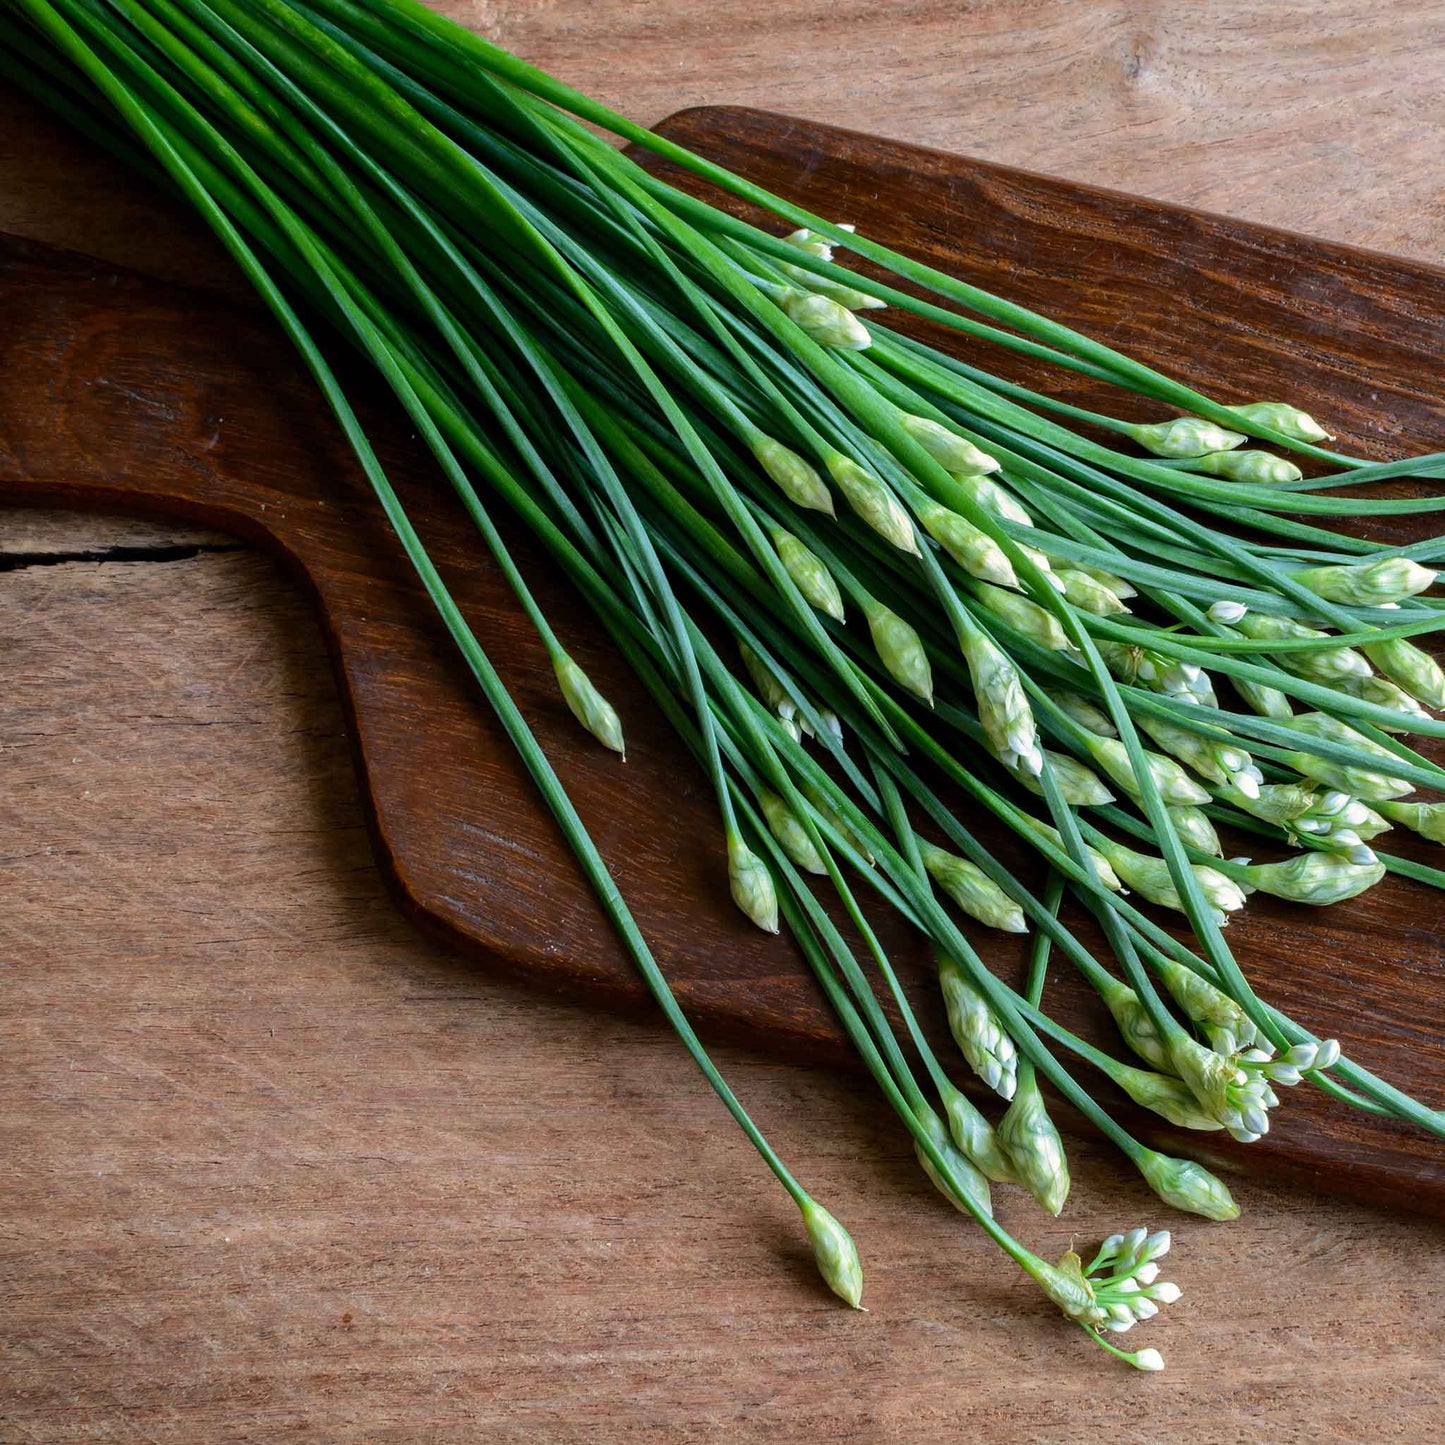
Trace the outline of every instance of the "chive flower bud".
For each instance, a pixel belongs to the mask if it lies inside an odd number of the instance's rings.
[[[1357,798],[1373,801],[1404,797],[1413,791],[1413,786],[1382,771],[1320,758],[1302,750],[1288,755],[1284,760],[1297,771]],[[1398,761],[1394,753],[1327,714],[1316,712],[1299,715],[1292,720],[1295,730],[1306,735],[1345,744],[1388,765]]]
[[[1203,1131],[1223,1129],[1223,1124],[1202,1110],[1191,1091],[1177,1078],[1161,1073],[1137,1068],[1112,1059],[1105,1071],[1108,1077],[1136,1103],[1148,1109],[1178,1127]]]
[[[1072,756],[1043,748],[1044,761],[1052,768],[1064,801],[1074,807],[1092,807],[1108,805],[1114,798],[1097,774]],[[1014,774],[1026,789],[1037,796],[1044,796],[1044,790],[1040,779],[1017,769]]]
[[[901,617],[873,599],[868,599],[863,606],[877,656],[894,680],[928,704],[932,705],[933,691],[932,671],[926,651],[916,630]]]
[[[947,471],[957,474],[980,474],[996,470],[999,465],[996,459],[984,452],[973,443],[948,427],[925,417],[900,412],[898,418],[899,425],[935,461]]]
[[[1117,842],[1101,839],[1097,845],[1126,886],[1135,890],[1150,902],[1182,912],[1185,908],[1165,859],[1139,853]],[[1244,907],[1245,893],[1234,881],[1208,865],[1191,865],[1194,876],[1206,900],[1214,911],[1216,924],[1226,923],[1226,914]]]
[[[1274,688],[1237,678],[1232,680],[1233,686],[1250,708],[1254,710],[1258,715],[1278,720],[1288,720],[1294,716],[1292,705],[1288,695]]]
[[[824,462],[854,513],[888,542],[906,552],[921,556],[912,521],[891,490],[880,480],[851,459],[835,451],[828,454]]]
[[[1216,1052],[1227,1055],[1255,1046],[1259,1038],[1257,1028],[1243,1008],[1232,998],[1193,970],[1175,960],[1161,959],[1157,965],[1157,970],[1166,987],[1185,1014],[1203,1030]]]
[[[951,1139],[955,1145],[978,1169],[988,1180],[995,1182],[1017,1182],[1017,1177],[1008,1156],[1000,1145],[995,1129],[985,1116],[958,1090],[945,1080],[939,1087]]]
[[[848,826],[828,802],[821,789],[810,783],[803,783],[800,790],[812,806],[821,821],[836,832],[841,839],[858,854],[866,865],[872,866],[876,859],[866,846]],[[831,713],[824,717],[833,717]]]
[[[1387,677],[1422,702],[1433,708],[1445,708],[1445,670],[1428,654],[1407,639],[1397,638],[1366,646],[1363,650],[1371,662]]]
[[[1110,891],[1122,891],[1123,885],[1105,857],[1098,850],[1085,845],[1084,852],[1091,863],[1099,882]],[[1022,820],[1029,830],[1047,839],[1061,851],[1066,851],[1064,841],[1056,829],[1036,819],[1027,816]]]
[[[759,793],[759,804],[768,828],[784,852],[795,865],[807,872],[820,875],[826,874],[827,870],[825,863],[800,820],[789,810],[785,802],[775,794],[765,790]]]
[[[937,1152],[944,1158],[948,1176],[941,1174],[920,1143],[915,1140],[915,1154],[926,1175],[942,1195],[960,1212],[971,1214],[967,1201],[971,1201],[980,1212],[991,1217],[993,1212],[989,1180],[955,1145],[937,1114],[925,1105],[915,1108],[915,1114]]]
[[[735,831],[730,831],[727,837],[728,866],[730,889],[734,902],[763,931],[775,934],[779,931],[777,897],[772,877],[765,864],[743,841]]]
[[[825,295],[791,286],[775,288],[774,300],[788,317],[816,342],[828,349],[860,351],[872,346],[872,337],[868,330],[847,307]]]
[[[1112,721],[1106,712],[1089,699],[1075,692],[1064,690],[1053,691],[1046,689],[1046,693],[1057,706],[1076,722],[1091,732],[1107,737],[1117,737],[1117,732]]]
[[[918,519],[928,533],[963,570],[977,579],[1005,587],[1017,588],[1019,584],[1012,565],[1003,550],[996,541],[957,513],[936,502],[922,501],[915,507]]]
[[[1212,705],[1213,693],[1212,685],[1197,665],[1181,661],[1147,648],[1098,639],[1096,645],[1103,660],[1115,676],[1128,683],[1137,683],[1156,691],[1195,699]]]
[[[1036,776],[1043,770],[1043,756],[1038,745],[1036,724],[1016,668],[1011,660],[990,638],[974,631],[963,640],[963,652],[969,668],[979,718],[991,748],[1006,768]]]
[[[1190,1160],[1171,1157],[1146,1149],[1136,1162],[1146,1181],[1158,1196],[1172,1207],[1216,1221],[1227,1221],[1238,1217],[1240,1210],[1225,1184],[1204,1167]],[[1153,1297],[1167,1303],[1178,1297],[1166,1291]]]
[[[1111,1014],[1120,1035],[1133,1052],[1154,1068],[1173,1072],[1168,1049],[1134,989],[1112,977],[1098,982],[1100,996]]]
[[[1304,475],[1293,462],[1272,453],[1258,450],[1229,450],[1216,452],[1194,459],[1192,469],[1208,475],[1251,484],[1272,485],[1297,481]]]
[[[1248,611],[1246,604],[1231,599],[1221,599],[1209,605],[1207,616],[1213,621],[1223,624],[1231,624],[1240,620]]]
[[[1033,526],[1033,518],[1005,487],[989,476],[971,473],[953,473],[953,479],[959,491],[984,512],[1000,521],[1011,521],[1022,526]]]
[[[974,595],[983,606],[1040,646],[1053,651],[1070,651],[1073,646],[1061,625],[1054,616],[1029,598],[1018,593],[979,582],[974,590]]]
[[[752,647],[745,642],[739,641],[738,650],[745,669],[764,704],[773,712],[790,720],[795,710],[795,704],[777,676]]]
[[[1140,718],[1139,724],[1159,746],[1209,781],[1241,788],[1248,791],[1262,782],[1263,775],[1247,751],[1233,743],[1206,736],[1162,719],[1146,716]]]
[[[806,600],[812,605],[842,623],[845,619],[843,601],[836,582],[823,561],[794,535],[780,527],[773,527],[770,534],[784,568]]]
[[[1243,870],[1248,883],[1261,891],[1286,900],[1320,906],[1336,903],[1357,896],[1379,881],[1385,874],[1385,866],[1370,854],[1370,861],[1353,861],[1347,853],[1330,851],[1301,853],[1281,862],[1253,865]]]
[[[1210,794],[1173,759],[1144,749],[1144,757],[1151,777],[1165,804],[1178,806],[1201,805],[1211,801]],[[1094,760],[1120,787],[1134,797],[1140,796],[1140,787],[1123,740],[1089,735],[1082,741]]]
[[[1367,677],[1371,675],[1370,665],[1362,655],[1350,648],[1327,647],[1308,651],[1283,651],[1275,655],[1279,664],[1288,670],[1315,681],[1334,683],[1345,677]],[[1237,623],[1238,630],[1250,638],[1271,640],[1324,639],[1330,634],[1283,617],[1251,612]]]
[[[1293,440],[1312,443],[1333,440],[1332,436],[1309,414],[1287,403],[1261,401],[1228,406],[1224,409],[1236,414],[1247,426],[1267,427]]]
[[[1021,906],[979,868],[970,862],[920,839],[919,846],[925,869],[930,877],[963,912],[990,927],[1012,933],[1028,932],[1026,917]]]
[[[1401,824],[1430,841],[1445,844],[1445,803],[1416,803],[1385,800],[1379,804],[1380,812],[1393,821]]]
[[[833,243],[825,237],[818,235],[805,227],[794,231],[783,238],[786,242],[800,250],[826,261],[832,261],[834,249]]]
[[[886,308],[887,303],[879,298],[831,278],[809,271],[805,268],[784,262],[778,262],[778,269],[800,288],[822,295],[851,311]]]
[[[830,516],[836,515],[831,494],[819,474],[804,458],[774,439],[764,437],[751,445],[752,453],[765,473],[788,499],[801,508],[819,511]]]
[[[1405,557],[1376,558],[1367,562],[1321,566],[1294,572],[1293,579],[1325,599],[1352,606],[1376,607],[1398,602],[1424,591],[1434,583],[1438,573]]]
[[[1188,845],[1198,851],[1219,857],[1223,857],[1223,848],[1212,821],[1201,809],[1192,806],[1174,807],[1166,809],[1179,837]]]
[[[1063,586],[1063,595],[1078,608],[1096,615],[1106,616],[1129,612],[1129,608],[1112,589],[1089,574],[1075,568],[1058,568],[1054,574]]]
[[[1167,1045],[1168,1057],[1174,1071],[1190,1089],[1203,1109],[1222,1123],[1236,1141],[1247,1143],[1259,1139],[1269,1128],[1267,1110],[1277,1101],[1258,1063],[1270,1057],[1260,1049],[1225,1057],[1199,1044],[1181,1029],[1172,1035]]]
[[[1364,677],[1349,677],[1340,680],[1339,688],[1349,695],[1401,714],[1399,722],[1391,724],[1379,721],[1376,725],[1387,731],[1397,733],[1414,731],[1419,720],[1428,719],[1429,713],[1411,694],[1387,678],[1375,675]]]
[[[583,669],[564,651],[558,649],[553,658],[554,670],[563,699],[580,724],[607,748],[625,757],[625,743],[621,724],[617,713],[592,683]]]
[[[1021,1074],[1015,1096],[998,1127],[998,1137],[1013,1164],[1019,1179],[1038,1202],[1053,1215],[1058,1215],[1067,1199],[1070,1187],[1070,1176],[1060,1136],[1048,1113],[1032,1069]]]
[[[943,995],[951,1034],[968,1064],[987,1085],[1006,1100],[1013,1097],[1016,1086],[1017,1052],[1013,1042],[986,998],[972,984],[957,961],[941,952],[938,956],[940,985]]]
[[[1247,439],[1244,435],[1227,430],[1216,423],[1198,417],[1184,416],[1157,423],[1129,425],[1123,432],[1154,455],[1169,458],[1195,458],[1237,447]]]
[[[831,1290],[853,1308],[860,1309],[863,1287],[863,1273],[857,1249],[847,1231],[828,1211],[805,1195],[800,1209],[815,1261],[823,1279]]]

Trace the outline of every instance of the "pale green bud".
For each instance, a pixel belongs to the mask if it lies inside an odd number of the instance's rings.
[[[796,866],[808,872],[821,875],[827,872],[825,863],[800,820],[790,811],[783,800],[772,792],[764,791],[759,794],[759,804],[770,832],[788,857]]]
[[[1290,901],[1323,906],[1357,896],[1383,878],[1386,866],[1379,862],[1354,862],[1347,854],[1338,852],[1306,852],[1277,863],[1253,865],[1245,870],[1248,883],[1259,890]]]
[[[867,865],[872,866],[876,859],[866,846],[848,826],[828,802],[820,789],[809,783],[803,783],[800,790],[813,807],[819,818],[835,831],[844,841],[858,853]]]
[[[1054,651],[1070,651],[1073,646],[1061,625],[1055,617],[1029,598],[1018,593],[978,582],[973,594],[983,606],[1041,646]]]
[[[739,640],[738,650],[745,669],[760,697],[769,710],[791,719],[796,706],[777,676],[751,646]]]
[[[1053,770],[1065,802],[1074,807],[1104,806],[1115,799],[1096,773],[1070,755],[1043,748],[1043,756]],[[1037,796],[1044,796],[1044,790],[1040,779],[1025,772],[1015,770],[1014,775],[1026,789]]]
[[[803,227],[794,231],[783,238],[788,244],[823,260],[832,261],[834,252],[834,242]]]
[[[1237,415],[1246,425],[1266,427],[1294,440],[1312,443],[1333,440],[1332,436],[1309,414],[1286,403],[1261,401],[1229,406],[1225,409]]]
[[[921,502],[917,508],[918,519],[929,534],[964,571],[980,580],[1011,588],[1017,588],[1019,584],[1011,562],[997,542],[958,514],[935,502]]]
[[[596,688],[581,667],[565,652],[559,649],[553,657],[554,670],[562,696],[573,714],[586,730],[607,748],[625,756],[625,744],[620,720],[616,712]]]
[[[991,1123],[960,1091],[945,1081],[939,1086],[950,1135],[956,1147],[992,1182],[1016,1182],[1016,1175]]]
[[[877,655],[894,680],[928,704],[932,705],[933,683],[931,668],[926,651],[915,629],[902,618],[871,598],[863,607]]]
[[[1293,708],[1288,695],[1274,688],[1235,678],[1231,683],[1250,708],[1261,716],[1279,720],[1286,720],[1293,717]]]
[[[813,273],[802,267],[780,262],[779,270],[800,287],[826,297],[851,311],[885,308],[887,303],[878,298],[832,278]]]
[[[1210,794],[1175,761],[1160,754],[1144,750],[1144,756],[1150,775],[1163,801],[1167,804],[1177,806],[1201,805],[1211,801]],[[1140,788],[1123,740],[1089,735],[1083,740],[1092,757],[1115,782],[1133,797],[1140,797]]]
[[[999,463],[967,439],[948,427],[925,417],[899,413],[898,420],[901,428],[946,470],[954,473],[979,474],[997,470]]]
[[[842,598],[836,582],[824,563],[794,535],[781,528],[774,527],[770,534],[784,568],[806,600],[812,605],[841,623],[845,617]]]
[[[1298,771],[1352,796],[1372,801],[1403,797],[1413,792],[1413,786],[1380,770],[1335,762],[1317,757],[1303,750],[1289,755],[1286,761]],[[1389,750],[1327,714],[1315,712],[1299,715],[1292,720],[1295,730],[1306,735],[1346,744],[1366,754],[1377,758],[1387,767],[1400,761]]]
[[[1413,803],[1386,800],[1379,803],[1379,810],[1388,818],[1406,827],[1433,842],[1445,844],[1445,803]]]
[[[1195,458],[1237,447],[1246,440],[1244,435],[1229,431],[1215,423],[1198,417],[1186,416],[1150,424],[1135,424],[1125,428],[1125,433],[1147,450],[1158,456],[1170,458]]]
[[[990,927],[1013,933],[1028,932],[1025,912],[1002,888],[973,863],[919,839],[919,847],[926,871],[933,880],[962,911]]]
[[[1429,718],[1429,713],[1412,695],[1387,678],[1373,675],[1366,677],[1350,677],[1339,680],[1339,688],[1349,695],[1400,714],[1400,720],[1393,724],[1378,722],[1376,726],[1393,733],[1406,733],[1415,731],[1420,720]]]
[[[940,986],[943,994],[951,1034],[968,1064],[988,1086],[1005,1099],[1012,1099],[1016,1085],[1017,1052],[1012,1040],[983,994],[972,984],[957,961],[942,953],[938,954]]]
[[[998,1126],[998,1136],[1023,1184],[1039,1203],[1052,1214],[1058,1216],[1070,1190],[1070,1177],[1061,1139],[1046,1109],[1042,1095],[1030,1069],[1020,1080],[1016,1095]]]
[[[1205,1032],[1216,1052],[1228,1055],[1256,1045],[1259,1037],[1256,1026],[1245,1011],[1236,1001],[1191,969],[1173,960],[1161,959],[1156,966],[1161,979],[1184,1013]]]
[[[1150,902],[1182,912],[1185,906],[1176,888],[1167,863],[1161,858],[1141,854],[1114,841],[1101,839],[1097,847],[1108,859],[1115,872],[1127,887],[1134,889]],[[1217,922],[1223,924],[1226,914],[1244,907],[1245,894],[1239,886],[1217,870],[1206,865],[1191,865],[1194,876],[1206,900],[1215,912]]]
[[[1297,481],[1304,475],[1297,466],[1285,458],[1259,450],[1230,450],[1210,454],[1196,459],[1195,469],[1205,474],[1250,484],[1271,485]]]
[[[836,512],[830,492],[819,474],[804,458],[774,439],[764,438],[752,445],[752,452],[762,469],[788,499],[801,508],[819,511],[831,516]]]
[[[1126,682],[1144,685],[1156,691],[1208,700],[1213,696],[1211,684],[1198,665],[1171,658],[1152,649],[1097,639],[1096,644],[1101,657],[1114,675]]]
[[[1063,595],[1074,605],[1095,615],[1105,616],[1129,612],[1128,607],[1113,590],[1087,573],[1073,568],[1057,568],[1054,573],[1063,587]]]
[[[1166,1045],[1135,991],[1119,981],[1112,978],[1099,984],[1100,994],[1126,1044],[1140,1057],[1155,1069],[1172,1072],[1174,1068]]]
[[[1203,1131],[1223,1129],[1223,1124],[1202,1110],[1191,1091],[1177,1078],[1160,1073],[1136,1068],[1113,1060],[1105,1072],[1134,1101],[1178,1127]]]
[[[1387,677],[1423,703],[1435,708],[1445,708],[1445,670],[1428,654],[1407,639],[1397,638],[1366,646],[1363,650],[1371,662]]]
[[[1146,1149],[1136,1162],[1143,1176],[1157,1195],[1171,1206],[1212,1220],[1225,1221],[1237,1218],[1240,1212],[1225,1184],[1202,1166],[1190,1160],[1174,1158]]]
[[[921,555],[913,525],[906,511],[888,487],[864,468],[841,453],[831,451],[824,461],[852,510],[871,528],[891,544],[915,555]]]
[[[1085,845],[1084,852],[1092,864],[1099,882],[1110,891],[1121,891],[1123,886],[1108,861],[1098,850]],[[1047,839],[1062,851],[1066,851],[1064,841],[1056,829],[1033,818],[1027,816],[1022,820],[1030,830]]]
[[[1076,563],[1071,565],[1077,570],[1085,573],[1101,583],[1121,599],[1127,599],[1138,595],[1137,589],[1127,579],[1101,568],[1087,564]]]
[[[1321,566],[1295,572],[1292,579],[1324,598],[1343,604],[1366,607],[1376,607],[1398,602],[1424,591],[1434,583],[1437,573],[1405,557],[1377,558],[1361,563]]]
[[[1189,846],[1200,852],[1222,857],[1223,849],[1220,840],[1212,822],[1202,810],[1196,807],[1169,807],[1167,811],[1180,838]]]
[[[762,931],[778,933],[778,902],[772,877],[762,860],[742,840],[735,832],[727,840],[730,889],[734,902]]]
[[[860,351],[872,346],[872,338],[867,329],[847,307],[827,296],[790,286],[775,289],[774,299],[785,314],[817,343],[829,349]]]
[[[977,1210],[990,1217],[993,1213],[990,1188],[987,1178],[954,1144],[936,1113],[925,1106],[919,1106],[914,1112],[937,1152],[944,1158],[951,1181],[944,1179],[919,1142],[915,1141],[915,1153],[926,1175],[943,1196],[959,1211],[971,1214],[967,1201],[971,1201]]]
[[[1262,775],[1248,752],[1236,744],[1205,736],[1160,718],[1141,716],[1138,723],[1160,747],[1187,765],[1202,777],[1219,784],[1235,784],[1250,790],[1250,779],[1255,784],[1262,782]]]
[[[976,631],[964,638],[962,647],[969,668],[979,718],[992,751],[1007,768],[1036,776],[1042,771],[1043,756],[1038,746],[1036,723],[1016,668],[1010,658],[990,639]]]
[[[823,1279],[830,1289],[853,1308],[860,1308],[863,1288],[863,1273],[857,1249],[847,1231],[828,1211],[805,1196],[800,1208],[816,1264]]]
[[[1072,719],[1091,732],[1107,737],[1117,737],[1117,732],[1112,721],[1106,712],[1088,698],[1071,691],[1047,691],[1048,696]]]
[[[1000,520],[1011,521],[1022,526],[1033,526],[1032,517],[1005,487],[991,477],[977,474],[955,473],[953,478],[959,490],[985,513]]]
[[[1282,667],[1312,680],[1333,683],[1350,676],[1369,677],[1371,670],[1365,658],[1351,648],[1323,648],[1312,651],[1282,651],[1275,656]],[[1238,631],[1250,638],[1268,640],[1325,639],[1329,634],[1288,619],[1267,614],[1251,612],[1236,624]]]

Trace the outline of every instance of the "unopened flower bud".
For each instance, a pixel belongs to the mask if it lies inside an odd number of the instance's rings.
[[[1231,624],[1239,621],[1249,610],[1245,603],[1227,599],[1221,599],[1211,604],[1207,611],[1208,618],[1222,624]]]
[[[847,307],[827,296],[792,286],[776,288],[774,299],[786,315],[817,343],[829,349],[859,351],[870,347],[873,339],[867,329]]]
[[[933,696],[933,681],[931,668],[926,651],[916,630],[902,618],[875,600],[869,599],[864,605],[865,615],[877,655],[893,679],[931,706]]]
[[[1076,607],[1096,615],[1106,616],[1129,612],[1128,607],[1112,589],[1085,572],[1071,568],[1058,568],[1054,574],[1063,586],[1063,595]]]
[[[966,438],[946,426],[925,417],[900,413],[898,419],[901,428],[947,471],[965,474],[980,474],[996,470],[999,463]]]
[[[1216,423],[1197,417],[1185,416],[1155,423],[1131,425],[1124,430],[1137,443],[1155,455],[1170,458],[1194,458],[1236,447],[1246,440],[1244,435],[1227,430]]]
[[[1214,1220],[1225,1221],[1238,1217],[1240,1210],[1224,1183],[1198,1163],[1146,1150],[1138,1163],[1141,1173],[1157,1195],[1173,1207]],[[1161,1303],[1168,1303],[1179,1297],[1174,1286],[1152,1285],[1150,1295]]]
[[[1070,1187],[1070,1177],[1061,1139],[1048,1113],[1031,1068],[1021,1075],[1015,1096],[998,1127],[998,1135],[1021,1181],[1038,1202],[1056,1217],[1066,1202]]]
[[[1016,668],[1010,658],[991,639],[975,631],[963,640],[963,652],[969,669],[978,715],[991,749],[1007,768],[1036,776],[1042,771],[1043,756],[1038,746],[1036,724]]]
[[[564,651],[559,649],[553,658],[554,670],[562,696],[573,714],[586,730],[607,748],[625,756],[625,743],[619,717],[613,708],[595,687],[581,667]]]
[[[1379,803],[1379,811],[1389,818],[1433,842],[1445,844],[1445,803],[1421,803],[1385,800]]]
[[[838,452],[830,452],[825,461],[829,471],[851,508],[866,524],[894,546],[915,555],[921,555],[913,525],[906,511],[890,489],[880,480],[854,461]]]
[[[1174,806],[1166,810],[1181,840],[1198,851],[1218,857],[1223,857],[1223,847],[1211,820],[1200,808],[1191,806],[1182,807]]]
[[[752,452],[762,469],[790,501],[801,508],[819,511],[831,516],[836,512],[830,492],[817,471],[798,454],[774,439],[764,438],[752,445]]]
[[[1024,910],[1002,888],[971,862],[921,840],[919,844],[925,868],[931,878],[961,910],[990,927],[1013,933],[1028,932]]]
[[[973,594],[983,606],[1039,645],[1050,650],[1071,651],[1072,643],[1056,618],[1029,598],[1019,593],[978,582]]]
[[[1113,796],[1097,774],[1070,755],[1043,748],[1043,755],[1047,766],[1052,768],[1064,801],[1074,807],[1094,807],[1103,806],[1113,801]],[[1013,774],[1027,790],[1039,797],[1044,795],[1043,785],[1039,778],[1016,769]]]
[[[914,1111],[935,1149],[945,1161],[946,1174],[942,1174],[919,1142],[915,1141],[915,1154],[926,1175],[943,1196],[960,1212],[971,1213],[969,1202],[981,1213],[991,1216],[993,1212],[990,1187],[987,1178],[954,1144],[936,1113],[924,1106]]]
[[[1157,970],[1167,989],[1191,1021],[1202,1028],[1216,1051],[1227,1055],[1255,1045],[1259,1037],[1257,1027],[1237,1002],[1190,968],[1173,960],[1160,959]]]
[[[1261,450],[1230,450],[1213,453],[1194,459],[1193,469],[1208,475],[1250,484],[1273,485],[1298,481],[1303,475],[1297,466],[1285,458]]]
[[[1290,901],[1323,906],[1357,896],[1379,881],[1385,874],[1385,866],[1377,861],[1355,862],[1342,852],[1306,852],[1277,863],[1254,865],[1245,870],[1248,883],[1259,890]]]
[[[824,563],[794,535],[779,527],[774,527],[770,534],[784,568],[806,600],[812,605],[841,623],[845,616],[842,598],[836,582]]]
[[[1188,775],[1175,760],[1145,749],[1144,757],[1154,784],[1165,804],[1177,806],[1203,805],[1211,801],[1208,791]],[[1142,794],[1125,744],[1119,739],[1090,736],[1084,740],[1087,750],[1104,771],[1129,794],[1137,798]]]
[[[1325,599],[1352,606],[1376,607],[1403,600],[1424,591],[1434,583],[1437,573],[1407,558],[1399,556],[1373,559],[1367,562],[1321,566],[1294,572],[1293,579]]]
[[[767,790],[759,795],[759,804],[768,828],[786,855],[797,867],[814,874],[822,875],[827,873],[826,865],[801,822],[788,808],[784,800]]]
[[[727,840],[729,878],[732,897],[740,909],[761,929],[775,935],[778,931],[778,902],[772,877],[762,860],[742,840],[736,833],[731,833]]]
[[[806,1196],[800,1209],[819,1272],[830,1289],[853,1308],[860,1308],[863,1288],[863,1273],[857,1249],[847,1231],[828,1211]]]
[[[1261,401],[1227,406],[1227,410],[1238,416],[1245,425],[1266,427],[1293,440],[1314,443],[1334,439],[1310,414],[1286,403]]]
[[[1379,760],[1382,766],[1378,769],[1321,758],[1303,750],[1289,754],[1284,760],[1299,772],[1355,797],[1373,802],[1406,796],[1414,790],[1412,785],[1390,775],[1385,769],[1399,761],[1394,753],[1328,714],[1316,712],[1299,715],[1292,719],[1294,730],[1305,735],[1344,744]]]
[[[940,986],[944,997],[950,1032],[968,1064],[988,1086],[1005,1099],[1012,1099],[1016,1085],[1017,1052],[1013,1042],[990,1004],[968,978],[956,960],[940,953],[938,957]]]
[[[1365,646],[1363,650],[1371,662],[1388,678],[1423,703],[1436,709],[1445,708],[1445,670],[1427,653],[1403,637]]]
[[[929,534],[958,565],[971,576],[1003,587],[1018,588],[1017,577],[1007,556],[996,541],[957,513],[935,502],[921,502],[916,509],[918,519]]]

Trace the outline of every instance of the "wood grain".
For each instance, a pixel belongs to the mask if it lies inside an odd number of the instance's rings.
[[[850,1086],[725,1049],[727,1070],[785,1148],[868,1241],[873,1315],[844,1327],[779,1260],[790,1225],[665,1037],[520,995],[396,933],[365,852],[325,662],[300,593],[244,556],[202,554],[189,562],[40,566],[0,577],[7,674],[27,699],[22,728],[0,754],[6,848],[0,935],[25,989],[5,991],[7,1159],[4,1188],[5,1439],[274,1439],[283,1431],[325,1440],[744,1438],[1076,1440],[1084,1428],[1126,1440],[1234,1440],[1262,1426],[1282,1439],[1439,1438],[1442,1285],[1434,1230],[1373,1211],[1243,1183],[1240,1225],[1184,1231],[1178,1258],[1188,1307],[1154,1328],[1172,1369],[1157,1381],[1107,1374],[1044,1315],[1015,1318],[1026,1294],[980,1295],[998,1267],[914,1184],[895,1135]],[[705,99],[756,103],[1425,257],[1442,246],[1439,4],[1157,4],[1085,0],[969,5],[550,1],[455,7],[525,53],[646,120]],[[228,274],[174,212],[0,92],[0,225],[215,286]],[[0,517],[3,551],[70,553],[137,536],[122,519]],[[1073,1223],[1084,1238],[1145,1210],[1107,1157],[1076,1148]],[[248,1088],[233,1059],[287,1081],[298,1020],[308,1062],[284,1109]],[[171,999],[169,1071],[186,1089],[139,1083],[156,1042],[146,1026]],[[255,1227],[226,1251],[212,1243],[235,1200],[256,1204]],[[460,1138],[455,1208],[427,1140]],[[165,1162],[191,1137],[212,1145],[205,1167]],[[216,1008],[194,978],[245,975]],[[157,543],[207,534],[164,525],[147,533]],[[96,1182],[86,1168],[102,1148],[117,1171]],[[962,1271],[939,1267],[962,1244]]]

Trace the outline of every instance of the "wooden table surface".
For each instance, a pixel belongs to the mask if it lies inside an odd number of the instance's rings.
[[[1436,1223],[1243,1183],[1244,1218],[1225,1227],[1169,1216],[1098,1147],[1075,1146],[1075,1195],[1057,1223],[1005,1198],[1003,1214],[1045,1254],[1140,1221],[1179,1226],[1171,1272],[1186,1296],[1146,1330],[1170,1362],[1160,1377],[1113,1368],[920,1181],[899,1131],[861,1085],[726,1049],[719,1060],[787,1158],[852,1229],[868,1261],[869,1315],[838,1309],[815,1283],[789,1209],[666,1032],[529,996],[418,940],[389,904],[369,853],[333,685],[305,600],[260,557],[211,533],[114,519],[0,511],[0,1442],[740,1439],[1049,1441],[1438,1440],[1445,1434],[1445,1266]],[[699,101],[755,104],[1435,260],[1445,241],[1445,4],[1432,0],[1153,4],[1149,0],[862,4],[852,0],[519,0],[448,7],[526,56],[649,122]],[[204,235],[12,95],[0,91],[0,226],[182,279],[235,285]]]

